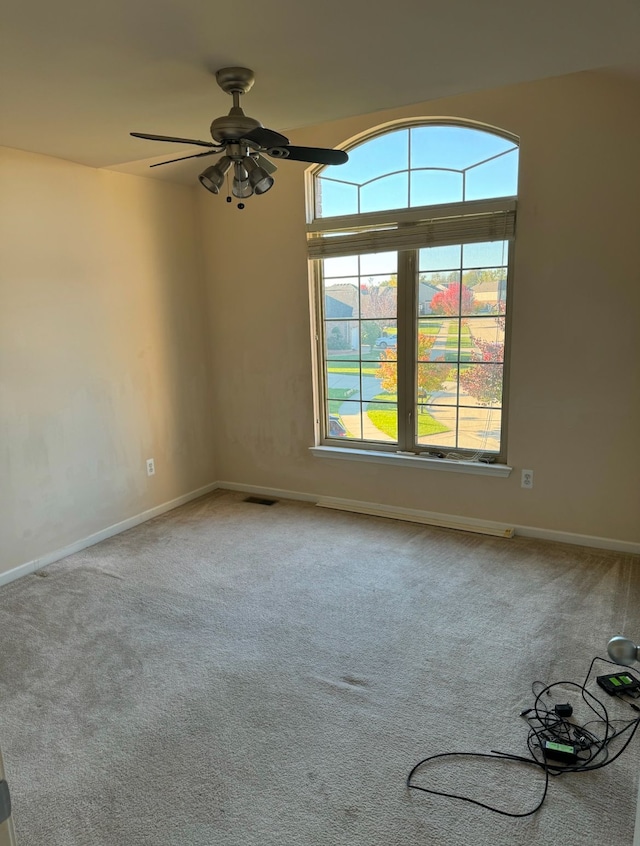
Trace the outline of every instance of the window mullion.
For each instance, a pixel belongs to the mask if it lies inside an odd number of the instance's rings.
[[[398,254],[398,297],[397,308],[398,330],[397,364],[398,412],[398,449],[412,452],[415,448],[415,392],[414,387],[416,383],[415,374],[416,299],[415,292],[416,283],[417,251],[403,251]]]

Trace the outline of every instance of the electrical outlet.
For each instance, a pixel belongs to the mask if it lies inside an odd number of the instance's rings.
[[[155,459],[151,458],[147,459],[146,463],[147,475],[152,477],[155,473],[155,465],[154,460]]]
[[[521,473],[521,487],[527,489],[533,489],[533,471],[531,470],[523,469]]]

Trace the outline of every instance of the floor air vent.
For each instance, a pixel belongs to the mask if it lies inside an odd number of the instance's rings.
[[[277,503],[278,501],[277,499],[273,499],[251,496],[249,496],[243,500],[244,502],[263,505],[267,506],[271,506]]]

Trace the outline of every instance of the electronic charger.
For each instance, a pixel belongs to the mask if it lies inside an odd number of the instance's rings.
[[[573,707],[568,703],[564,704],[555,704],[554,710],[557,716],[563,719],[571,717],[573,713]]]
[[[576,747],[570,744],[560,743],[554,741],[544,740],[542,746],[543,753],[545,758],[559,761],[566,764],[574,764],[579,760],[576,752]]]
[[[599,676],[596,678],[597,684],[611,695],[616,695],[640,689],[640,681],[626,671],[621,673],[617,673]]]

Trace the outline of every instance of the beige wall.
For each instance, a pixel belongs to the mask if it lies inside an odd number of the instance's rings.
[[[215,480],[212,442],[215,423],[211,405],[211,372],[206,325],[205,291],[194,188],[99,171],[50,158],[3,149],[0,158],[0,574]],[[156,460],[156,476],[148,479],[144,462],[149,456]]]
[[[308,280],[305,245],[304,165],[281,162],[274,190],[240,210],[200,189],[101,171],[19,151],[0,150],[0,574],[217,480],[318,495],[343,497],[627,541],[640,542],[640,453],[636,447],[640,416],[640,245],[637,209],[640,195],[638,82],[591,72],[325,124],[294,133],[293,143],[333,146],[390,120],[429,115],[468,118],[502,127],[521,136],[521,188],[513,311],[512,385],[509,418],[509,461],[516,469],[509,480],[311,458],[314,426]],[[535,470],[534,491],[519,488],[522,467]],[[148,479],[143,465],[147,457],[156,458],[157,476]]]
[[[637,339],[640,322],[640,239],[637,232],[640,189],[640,83],[605,73],[587,73],[448,99],[309,128],[292,136],[293,143],[334,146],[386,121],[415,116],[447,116],[480,121],[506,129],[521,137],[520,201],[512,318],[511,399],[508,420],[508,461],[516,468],[508,480],[313,458],[307,448],[313,443],[312,374],[305,236],[304,166],[282,161],[271,193],[249,200],[244,211],[223,206],[223,199],[200,192],[198,199],[205,224],[208,277],[212,295],[211,328],[216,374],[214,385],[216,406],[223,410],[215,434],[219,480],[401,506],[633,542],[640,542],[640,356]],[[531,492],[520,489],[520,469],[534,469],[535,487]]]

